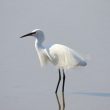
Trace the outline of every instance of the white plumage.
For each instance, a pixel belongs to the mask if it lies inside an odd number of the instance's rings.
[[[49,48],[49,53],[53,60],[52,59],[53,64],[54,64],[59,68],[68,69],[73,68],[77,66],[85,66],[86,64],[85,60],[80,56],[73,50],[63,45],[59,44],[55,44]]]
[[[48,48],[45,48],[42,43],[43,43],[44,39],[45,39],[43,31],[39,30],[41,29],[36,29],[32,31],[32,32],[25,35],[21,36],[21,38],[28,36],[34,36],[36,38],[35,43],[35,47],[37,51],[40,62],[42,66],[48,63],[49,62],[50,62],[59,68],[59,79],[60,77],[60,71],[62,68],[64,74],[64,70],[65,70],[76,67],[77,66],[86,66],[87,64],[85,60],[75,51],[64,45],[59,44],[55,44]],[[56,89],[56,93],[59,85],[59,81]],[[62,90],[63,92],[64,90],[64,86]],[[65,78],[65,75],[64,76]],[[59,80],[60,82],[60,79]]]

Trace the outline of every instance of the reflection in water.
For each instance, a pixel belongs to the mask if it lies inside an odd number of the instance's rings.
[[[59,110],[65,110],[65,101],[64,92],[62,92],[61,97],[61,100],[59,95],[58,97],[58,94],[56,94],[56,98],[58,103]]]

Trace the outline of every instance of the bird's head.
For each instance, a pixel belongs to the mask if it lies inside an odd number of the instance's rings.
[[[36,38],[38,38],[36,39],[40,42],[43,42],[44,40],[44,35],[43,31],[40,30],[40,29],[36,29],[31,32],[20,37],[21,38],[27,37],[28,36],[32,36]]]

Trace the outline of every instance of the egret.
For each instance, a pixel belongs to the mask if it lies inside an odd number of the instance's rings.
[[[62,92],[64,92],[65,80],[65,72],[66,70],[80,66],[86,66],[87,64],[84,58],[80,56],[77,52],[64,45],[60,44],[55,44],[51,46],[48,48],[47,49],[44,45],[43,47],[43,42],[45,39],[44,33],[43,31],[39,29],[36,29],[31,32],[20,37],[21,38],[28,37],[26,36],[31,36],[35,37],[36,41],[35,39],[35,47],[37,51],[38,56],[40,61],[41,66],[42,66],[48,63],[49,62],[50,62],[56,66],[58,70],[59,74],[59,77],[55,92],[56,94],[58,89],[61,79],[61,72],[63,73],[63,77]]]

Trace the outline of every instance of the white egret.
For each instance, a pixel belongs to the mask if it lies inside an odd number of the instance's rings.
[[[35,43],[35,47],[37,51],[41,66],[42,65],[44,65],[48,63],[49,62],[50,62],[56,66],[57,66],[59,73],[59,78],[56,89],[55,93],[57,93],[57,92],[59,85],[59,84],[61,80],[61,70],[63,73],[63,79],[62,92],[64,92],[65,78],[65,70],[72,68],[74,68],[78,66],[86,66],[87,64],[86,62],[78,53],[64,45],[59,44],[55,44],[48,48],[44,47],[43,44],[42,44],[45,38],[44,39],[44,35],[43,31],[40,30],[40,29],[36,29],[31,32],[20,37],[21,38],[23,38],[27,36],[34,36],[36,38]]]

